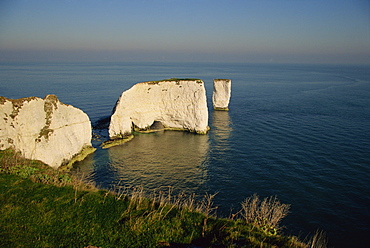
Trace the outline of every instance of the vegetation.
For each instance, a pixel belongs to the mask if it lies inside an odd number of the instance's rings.
[[[183,81],[196,81],[198,83],[202,83],[202,80],[201,79],[193,78],[169,78],[171,79],[166,79],[155,81],[150,81],[145,83],[150,84],[157,84],[161,82],[168,81],[166,82],[170,81],[174,81],[176,82]]]
[[[104,150],[105,149],[118,145],[120,145],[129,141],[133,139],[134,137],[134,135],[130,134],[131,135],[121,136],[121,138],[112,139],[107,141],[103,142],[101,146]]]
[[[229,108],[227,107],[224,108],[220,107],[214,107],[214,110],[223,111],[229,111]]]
[[[182,194],[173,196],[171,188],[146,194],[142,188],[133,188],[117,187],[114,193],[106,190],[99,190],[70,176],[64,172],[54,170],[38,161],[22,159],[19,155],[10,150],[0,152],[0,247],[146,247],[325,247],[316,245],[323,242],[320,237],[313,242],[305,244],[301,242],[295,237],[281,235],[278,224],[287,213],[289,206],[281,203],[274,196],[260,201],[257,195],[248,198],[242,205],[242,210],[228,219],[216,218],[215,213],[216,208],[213,204],[214,195],[206,195],[201,201],[196,201],[194,195],[189,196]]]
[[[266,234],[275,235],[278,233],[280,221],[287,215],[290,207],[288,204],[282,204],[275,196],[266,198],[261,201],[256,194],[251,197],[247,198],[242,204],[242,215],[247,223],[253,223],[266,233]]]

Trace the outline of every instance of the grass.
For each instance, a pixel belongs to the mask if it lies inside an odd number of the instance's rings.
[[[327,246],[327,240],[325,232],[318,230],[317,230],[313,237],[310,238],[307,242],[307,247],[310,248],[326,248]]]
[[[50,168],[40,162],[22,159],[19,155],[10,150],[0,152],[0,247],[85,247],[89,246],[104,247],[321,247],[312,242],[305,244],[301,242],[295,237],[282,235],[279,231],[275,232],[267,232],[260,223],[256,222],[257,218],[246,220],[249,200],[244,203],[242,210],[231,218],[216,218],[216,208],[213,204],[214,195],[207,195],[201,200],[195,200],[195,195],[174,195],[171,188],[146,193],[142,188],[117,187],[115,193],[105,190],[100,190],[92,186],[83,183],[65,173]],[[280,207],[285,205],[278,202],[276,198],[269,198],[266,205],[261,204],[266,200],[257,201],[256,213],[260,213],[259,208]],[[275,228],[280,221],[275,221]],[[320,236],[315,242],[320,241]]]

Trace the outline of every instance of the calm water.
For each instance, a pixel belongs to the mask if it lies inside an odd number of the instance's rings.
[[[89,115],[93,123],[104,117],[109,116],[116,101],[122,92],[138,82],[176,77],[199,78],[205,81],[209,103],[209,123],[212,130],[206,135],[197,135],[180,132],[162,132],[154,134],[138,135],[131,142],[105,150],[100,149],[78,165],[78,171],[90,177],[103,187],[111,189],[117,184],[132,186],[142,185],[149,190],[164,186],[172,186],[181,191],[200,194],[218,192],[216,199],[219,215],[227,216],[231,209],[238,210],[240,201],[255,193],[263,197],[277,195],[282,202],[291,204],[291,212],[283,223],[286,227],[285,232],[304,237],[318,229],[326,230],[329,240],[329,245],[337,247],[367,247],[370,243],[370,68],[362,66],[220,64],[182,64],[68,63],[4,64],[0,65],[0,95],[10,98],[33,96],[43,97],[47,94],[56,94],[62,102],[78,107]],[[232,78],[232,95],[229,112],[213,112],[211,103],[213,78]],[[95,130],[104,140],[107,130]],[[102,142],[94,140],[94,147]]]

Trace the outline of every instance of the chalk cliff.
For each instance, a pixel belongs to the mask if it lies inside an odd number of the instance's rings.
[[[169,79],[167,80],[138,83],[128,90],[123,92],[116,104],[114,113],[111,117],[109,129],[109,134],[111,139],[121,138],[131,134],[132,130],[143,131],[161,128],[167,129],[185,130],[202,134],[208,133],[208,110],[206,98],[206,93],[203,81],[198,79]]]
[[[229,79],[215,79],[214,81],[213,94],[212,98],[213,104],[215,110],[229,110],[229,108],[228,107],[231,95],[231,80]]]
[[[40,160],[54,168],[57,168],[62,165],[72,163],[76,160],[81,160],[88,154],[94,151],[91,145],[92,130],[89,118],[83,111],[72,106],[61,103],[55,95],[47,95],[44,99],[33,97],[23,98],[14,100],[0,97],[0,150],[4,150],[10,148],[20,151],[23,156],[29,159]]]

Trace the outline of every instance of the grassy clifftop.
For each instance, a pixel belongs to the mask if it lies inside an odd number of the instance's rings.
[[[85,247],[89,246],[102,247],[309,247],[294,237],[281,235],[278,231],[278,226],[265,222],[258,223],[258,217],[253,215],[251,208],[259,209],[263,204],[254,197],[245,202],[246,212],[241,210],[240,218],[235,214],[232,219],[215,218],[212,200],[213,196],[207,195],[203,201],[196,202],[193,196],[172,196],[170,192],[151,193],[149,197],[140,189],[127,189],[114,193],[104,190],[100,190],[82,183],[65,173],[54,170],[39,162],[21,159],[17,154],[9,150],[0,152],[0,247]],[[247,215],[254,220],[248,220]],[[272,202],[279,203],[271,198]]]

